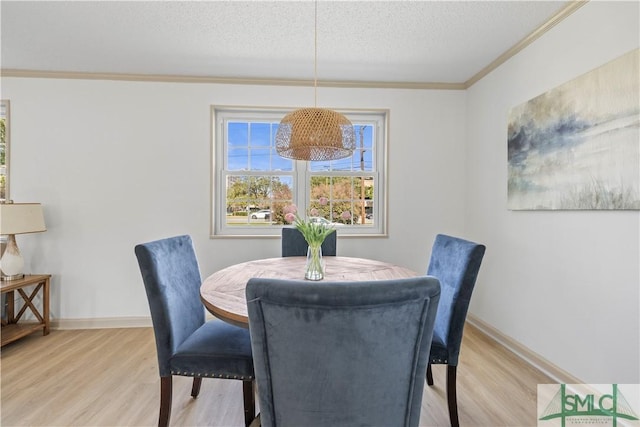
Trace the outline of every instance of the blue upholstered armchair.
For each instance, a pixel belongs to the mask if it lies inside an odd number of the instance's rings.
[[[314,427],[391,426],[418,427],[428,356],[440,290],[438,279],[422,276],[408,279],[348,283],[332,282],[314,283],[261,278],[249,279],[246,291],[255,369],[259,392],[261,425],[265,427],[278,426]]]
[[[282,257],[295,256],[306,256],[307,254],[308,245],[302,233],[298,229],[289,227],[282,227]],[[321,247],[323,257],[324,256],[336,256],[337,238],[337,230],[326,237]]]
[[[249,425],[255,416],[255,392],[253,364],[250,342],[249,331],[218,320],[205,321],[205,311],[200,299],[201,276],[191,238],[187,236],[179,236],[137,245],[135,250],[147,295],[154,329],[161,386],[161,399],[158,426],[169,426],[172,400],[172,376],[177,375],[194,377],[191,396],[197,398],[203,377],[235,379],[243,381],[245,425]]]
[[[433,385],[433,379],[431,371],[431,364],[447,364],[447,378],[446,382],[448,406],[451,425],[455,427],[459,426],[457,405],[456,382],[456,374],[460,349],[467,312],[471,296],[485,251],[485,246],[473,242],[450,236],[439,234],[435,239],[428,268],[427,275],[438,278],[441,285],[441,295],[436,318],[427,374],[427,385]]]

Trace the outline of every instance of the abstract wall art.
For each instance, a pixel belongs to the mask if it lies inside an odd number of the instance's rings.
[[[636,49],[624,55],[510,110],[508,120],[508,208],[512,210],[640,210],[640,50]]]

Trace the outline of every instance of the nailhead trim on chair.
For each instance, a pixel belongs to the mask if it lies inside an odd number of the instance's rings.
[[[177,371],[171,371],[171,375],[177,375],[195,377],[214,377],[230,379],[253,380],[253,376],[239,376],[235,375],[235,376],[220,374],[199,373],[195,373],[191,372],[192,373]]]
[[[432,358],[431,363],[446,364],[448,363],[448,360],[444,359],[446,360],[437,359],[433,359]]]

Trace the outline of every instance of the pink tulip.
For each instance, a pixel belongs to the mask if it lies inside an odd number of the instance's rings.
[[[324,206],[328,204],[328,198],[324,197],[320,197],[319,201],[320,205]]]
[[[317,210],[319,209],[313,208],[310,211],[310,215],[313,216],[318,216],[319,211]]]
[[[285,221],[289,223],[293,223],[295,220],[295,214],[290,212],[287,212],[284,217]]]
[[[295,204],[290,205],[286,206],[282,209],[286,216],[286,214],[290,213],[294,214],[297,213],[297,208]]]

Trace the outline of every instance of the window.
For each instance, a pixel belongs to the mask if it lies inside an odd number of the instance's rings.
[[[10,134],[9,129],[9,100],[1,100],[0,103],[0,201],[4,201],[9,199],[9,156],[10,152],[9,147],[9,138]]]
[[[380,235],[385,233],[386,196],[384,183],[386,164],[385,154],[386,126],[387,113],[383,111],[340,111],[353,123],[356,134],[356,149],[351,157],[339,160],[310,162],[293,160],[280,157],[275,150],[275,137],[280,120],[289,110],[213,107],[213,113],[212,234],[216,236],[280,236],[280,228],[285,224],[283,208],[294,203],[302,214],[308,215],[313,208],[318,221],[331,223],[340,230],[340,235]]]

